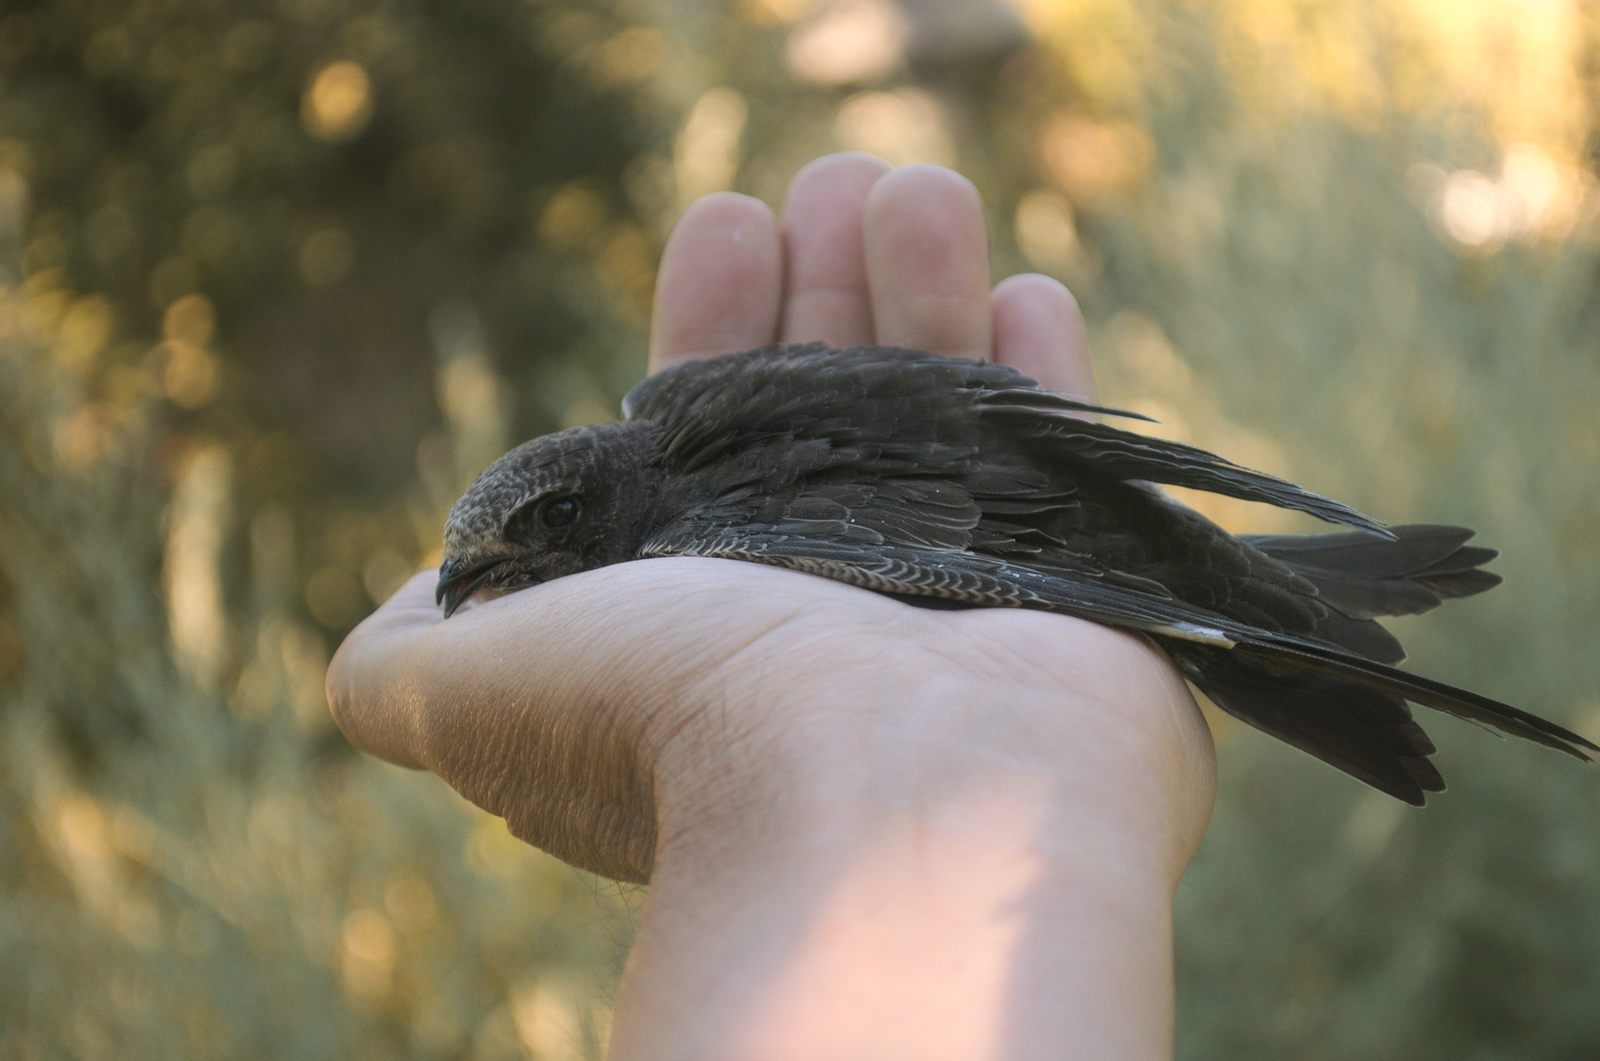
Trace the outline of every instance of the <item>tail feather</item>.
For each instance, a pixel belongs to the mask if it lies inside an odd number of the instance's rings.
[[[1187,676],[1219,707],[1245,722],[1291,744],[1387,794],[1414,805],[1424,805],[1427,793],[1445,790],[1444,780],[1429,759],[1435,748],[1400,697],[1356,683],[1317,673],[1279,674],[1226,649],[1185,646],[1176,653]]]
[[[1251,545],[1288,566],[1316,586],[1321,600],[1351,619],[1369,619],[1380,616],[1421,614],[1449,599],[1480,593],[1500,583],[1499,576],[1479,569],[1498,554],[1494,550],[1465,544],[1475,532],[1461,527],[1419,524],[1392,527],[1393,540],[1360,531],[1308,536],[1246,536]]]
[[[1316,633],[1323,639],[1382,663],[1397,664],[1405,660],[1406,652],[1398,639],[1380,623],[1372,619],[1348,617],[1340,612],[1323,619]]]
[[[1404,656],[1399,644],[1373,617],[1426,612],[1446,599],[1478,593],[1499,583],[1499,577],[1479,567],[1495,557],[1495,551],[1465,544],[1473,533],[1465,528],[1430,525],[1393,527],[1394,541],[1358,531],[1314,536],[1259,536],[1248,539],[1254,547],[1288,566],[1316,587],[1319,598],[1336,612],[1310,640],[1260,629],[1226,648],[1162,639],[1192,681],[1224,710],[1395,797],[1417,805],[1445,785],[1429,759],[1435,747],[1412,717],[1408,703],[1420,704],[1504,734],[1520,737],[1586,761],[1600,746],[1552,722],[1487,697],[1393,667]]]
[[[1269,673],[1309,671],[1378,690],[1468,721],[1478,723],[1505,734],[1517,736],[1587,761],[1591,752],[1600,752],[1600,746],[1577,734],[1543,718],[1476,693],[1339,650],[1300,640],[1265,634],[1259,640],[1240,643],[1231,651],[1253,661]]]
[[[1476,569],[1479,565],[1487,562],[1497,555],[1494,551],[1477,547],[1467,547],[1458,551],[1456,556],[1411,577],[1418,583],[1431,589],[1443,599],[1463,597],[1486,591],[1500,584],[1502,580],[1496,573]]]

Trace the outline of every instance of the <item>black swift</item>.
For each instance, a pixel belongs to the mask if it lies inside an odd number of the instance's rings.
[[[1020,607],[1060,613],[1145,633],[1165,650],[1182,673],[1224,710],[1401,800],[1418,805],[1445,784],[1429,758],[1435,748],[1406,705],[1414,702],[1584,759],[1599,746],[1559,725],[1486,697],[1397,669],[1404,650],[1376,617],[1415,614],[1499,584],[1482,566],[1496,553],[1467,543],[1471,530],[1443,525],[1386,526],[1345,505],[1199,449],[1115,428],[1095,417],[1142,417],[1050,393],[1012,368],[892,348],[764,347],[684,364],[644,381],[625,399],[623,422],[569,430],[526,443],[496,461],[452,508],[437,595],[448,616],[479,587],[514,589],[609,564],[661,556],[719,557],[782,566],[906,599],[959,607]],[[1235,536],[1150,484],[1186,487],[1297,510],[1352,529],[1316,536]]]

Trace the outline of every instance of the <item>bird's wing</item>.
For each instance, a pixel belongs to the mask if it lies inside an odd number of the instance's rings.
[[[1069,414],[1042,392],[1010,390],[985,395],[979,405],[982,417],[1017,437],[1034,441],[1046,459],[1073,462],[1113,479],[1151,482],[1196,489],[1304,512],[1329,522],[1351,526],[1392,539],[1394,535],[1382,523],[1342,503],[1307,490],[1291,482],[1234,463],[1208,451],[1172,441],[1126,431]]]
[[[640,557],[693,556],[735,559],[789,568],[894,596],[929,598],[972,607],[1015,607],[1060,612],[1106,624],[1222,647],[1232,647],[1236,642],[1229,629],[1240,626],[1223,617],[1192,609],[1167,597],[1135,590],[1103,577],[1089,564],[1070,577],[963,551],[890,545],[860,531],[839,537],[818,538],[796,533],[793,525],[722,525],[716,519],[704,524],[685,522],[663,530],[644,544]]]
[[[1054,411],[1137,416],[1042,391],[1034,380],[1007,366],[887,347],[829,348],[824,343],[767,347],[677,365],[638,384],[622,402],[625,417],[658,422],[665,431],[659,452],[676,469],[690,471],[745,448],[771,440],[824,442],[840,448],[867,442],[884,456],[924,466],[938,459],[941,446],[952,456],[970,452],[976,439],[975,403],[986,396],[1025,392]]]
[[[912,598],[925,597],[972,607],[1017,607],[1049,611],[1151,634],[1165,640],[1227,651],[1264,672],[1324,675],[1430,707],[1585,759],[1600,746],[1554,723],[1492,699],[1380,663],[1320,639],[1266,630],[1107,577],[1086,557],[1081,571],[1062,565],[1049,570],[949,548],[912,547],[871,541],[862,535],[817,537],[795,524],[730,524],[725,515],[692,513],[647,541],[640,556],[695,556],[728,558],[786,567],[887,594]]]
[[[974,461],[962,467],[960,478],[931,475],[922,469],[897,473],[892,462],[879,457],[852,463],[846,473],[825,472],[777,487],[770,476],[739,477],[713,499],[698,503],[647,542],[642,555],[692,554],[714,542],[753,553],[747,559],[780,564],[799,558],[848,557],[863,561],[906,554],[936,560],[955,558],[985,559],[1002,565],[1003,571],[1063,571],[1087,581],[1135,588],[1155,600],[1172,596],[1161,583],[1108,565],[1059,536],[1028,523],[1029,518],[1073,502],[1072,494],[1051,493],[1043,479],[1026,468]],[[949,599],[973,605],[1030,605],[1030,600],[990,600],[981,595],[969,599],[950,595]],[[914,596],[940,596],[931,590]],[[847,573],[828,576],[848,581]]]
[[[957,456],[979,436],[979,420],[1006,436],[1030,442],[1044,459],[1075,465],[1112,479],[1145,481],[1193,488],[1305,512],[1325,520],[1389,537],[1386,526],[1346,505],[1196,447],[1122,430],[1084,416],[1150,418],[1042,390],[1036,381],[1007,366],[894,348],[864,347],[835,349],[819,344],[768,347],[682,364],[643,381],[623,401],[626,417],[652,420],[663,425],[662,456],[681,470],[693,470],[756,443],[779,438],[789,441],[815,440],[838,446],[870,441],[891,455],[925,463],[937,458],[940,444]]]
[[[969,493],[950,480],[933,477],[909,478],[884,477],[863,479],[816,479],[789,490],[774,490],[764,481],[747,482],[723,491],[716,499],[701,503],[654,539],[665,549],[725,530],[776,542],[827,543],[840,548],[873,549],[894,541],[915,548],[959,551],[966,548],[983,515]]]

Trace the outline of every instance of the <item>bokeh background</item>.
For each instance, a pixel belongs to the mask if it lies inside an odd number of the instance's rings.
[[[353,754],[330,725],[322,671],[341,635],[437,550],[442,511],[482,465],[521,437],[604,418],[640,372],[655,260],[676,213],[698,194],[731,186],[778,202],[790,173],[816,154],[844,147],[960,167],[988,200],[997,272],[1036,269],[1065,279],[1086,307],[1108,400],[1156,414],[1167,432],[1290,476],[1393,520],[1459,520],[1503,550],[1504,589],[1402,627],[1417,668],[1600,731],[1600,11],[1577,0],[1083,0],[590,0],[7,0],[0,8],[0,1057],[587,1057],[600,1051],[638,897],[524,848],[437,782]],[[1600,1056],[1600,775],[1443,720],[1434,725],[1452,791],[1415,813],[1253,733],[1219,722],[1223,786],[1215,824],[1178,897],[1179,1043],[1183,1058],[1576,1058]],[[1241,529],[1312,528],[1250,505],[1209,506]]]

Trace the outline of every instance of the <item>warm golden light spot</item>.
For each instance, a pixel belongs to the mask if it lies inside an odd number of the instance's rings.
[[[55,231],[46,231],[36,236],[28,242],[22,253],[22,265],[25,273],[36,273],[44,270],[64,267],[68,262],[70,250],[64,238]]]
[[[801,80],[824,85],[860,84],[880,80],[902,63],[909,32],[907,17],[901,8],[890,0],[842,0],[828,6],[815,20],[795,29],[789,38],[785,52],[786,62],[792,73]]]
[[[1497,177],[1469,169],[1450,171],[1430,162],[1415,162],[1406,174],[1437,230],[1463,250],[1478,253],[1492,251],[1508,242],[1527,242],[1568,238],[1588,214],[1592,216],[1600,199],[1594,179],[1571,161],[1562,160],[1535,144],[1515,143],[1506,148]]]
[[[603,79],[616,83],[628,83],[642,81],[654,75],[660,66],[663,48],[660,31],[652,27],[632,26],[621,31],[602,44],[596,53],[596,66]]]
[[[600,195],[582,183],[573,182],[556,189],[545,202],[539,212],[537,224],[540,237],[545,240],[569,246],[577,245],[587,238],[604,219],[606,206]]]
[[[1517,205],[1523,224],[1530,228],[1541,228],[1566,191],[1560,169],[1554,160],[1536,146],[1528,144],[1515,144],[1507,150],[1502,166],[1502,184]]]
[[[1059,271],[1070,267],[1080,248],[1073,212],[1069,202],[1061,195],[1047,191],[1034,191],[1025,195],[1018,204],[1014,219],[1014,235],[1019,248],[1032,266],[1045,271]]]
[[[219,677],[224,652],[227,623],[219,566],[226,523],[230,517],[232,468],[229,455],[221,445],[213,445],[195,452],[184,463],[172,502],[163,568],[170,634],[179,664],[202,686],[209,686]]]
[[[390,922],[381,912],[371,909],[357,909],[345,918],[341,933],[341,968],[346,988],[357,1001],[370,1004],[380,1000],[389,992],[393,976],[397,946],[396,934]]]
[[[203,295],[191,294],[178,299],[169,306],[163,316],[163,334],[166,339],[204,346],[212,339],[215,327],[215,315],[212,305]]]
[[[791,25],[811,15],[820,7],[823,0],[740,0],[738,7],[739,15],[753,24],[762,26]]]
[[[1450,174],[1445,183],[1438,204],[1438,217],[1445,231],[1454,241],[1468,248],[1482,248],[1498,238],[1501,231],[1498,190],[1495,183],[1481,173],[1463,170]]]
[[[503,819],[484,815],[478,819],[464,845],[464,860],[467,866],[481,877],[488,879],[513,880],[522,872],[530,858],[535,857],[531,850],[510,834]]]
[[[360,64],[346,59],[325,65],[313,76],[302,97],[301,115],[303,127],[314,137],[329,142],[342,142],[353,138],[365,128],[371,117],[374,105],[373,90],[368,74]]]
[[[487,349],[488,340],[476,311],[463,302],[453,302],[438,306],[430,316],[430,325],[440,363],[437,380],[438,397],[449,424],[459,473],[474,474],[507,448],[508,393]]]
[[[238,718],[260,721],[269,718],[277,705],[278,677],[270,665],[259,660],[252,660],[242,667],[227,702],[230,713]]]
[[[215,357],[205,348],[189,342],[174,340],[157,346],[153,359],[160,367],[163,392],[175,404],[188,409],[197,409],[206,405],[215,397],[219,381],[220,367]]]
[[[740,160],[740,143],[749,109],[742,95],[730,88],[719,87],[708,90],[696,101],[674,143],[674,166],[679,199],[685,205],[706,194],[728,188],[736,174]]]
[[[842,105],[835,119],[835,134],[842,147],[874,153],[894,166],[921,162],[953,166],[955,159],[955,148],[943,107],[931,94],[918,89],[907,88],[891,92],[868,92],[854,95]]]
[[[110,854],[108,822],[100,804],[87,794],[73,793],[62,798],[56,805],[57,838],[72,858],[79,860],[102,859]]]
[[[69,297],[65,291],[42,286],[30,292],[22,303],[19,316],[22,332],[31,340],[45,345],[51,341],[62,317],[70,303]]]
[[[518,1038],[530,1055],[542,1059],[578,1059],[590,1056],[582,1047],[588,1007],[584,1003],[584,994],[571,984],[546,977],[514,986],[511,991],[511,1014]]]
[[[654,275],[653,247],[640,229],[633,225],[620,223],[608,227],[596,257],[597,268],[609,287],[631,305],[647,307]]]
[[[1012,9],[1032,31],[1043,36],[1058,35],[1064,27],[1069,25],[1073,13],[1071,7],[1056,0],[1012,0],[1010,5]],[[1095,5],[1083,5],[1090,8]]]
[[[1126,189],[1144,176],[1154,158],[1155,149],[1147,133],[1137,126],[1127,123],[1103,122],[1076,115],[1061,114],[1049,121],[1041,131],[1039,146],[1042,164],[1053,183],[1075,201],[1103,200]]]
[[[156,945],[160,927],[160,913],[144,896],[131,892],[119,861],[112,822],[105,805],[86,793],[65,790],[50,798],[41,807],[40,825],[53,856],[85,911],[117,930],[124,939],[142,949]]]
[[[109,340],[115,324],[110,303],[101,296],[88,296],[72,301],[60,320],[54,352],[57,359],[68,371],[80,374],[87,370]]]
[[[102,460],[112,447],[114,436],[104,410],[99,404],[89,403],[77,407],[57,422],[52,440],[54,459],[60,467],[69,471],[82,471]]]

